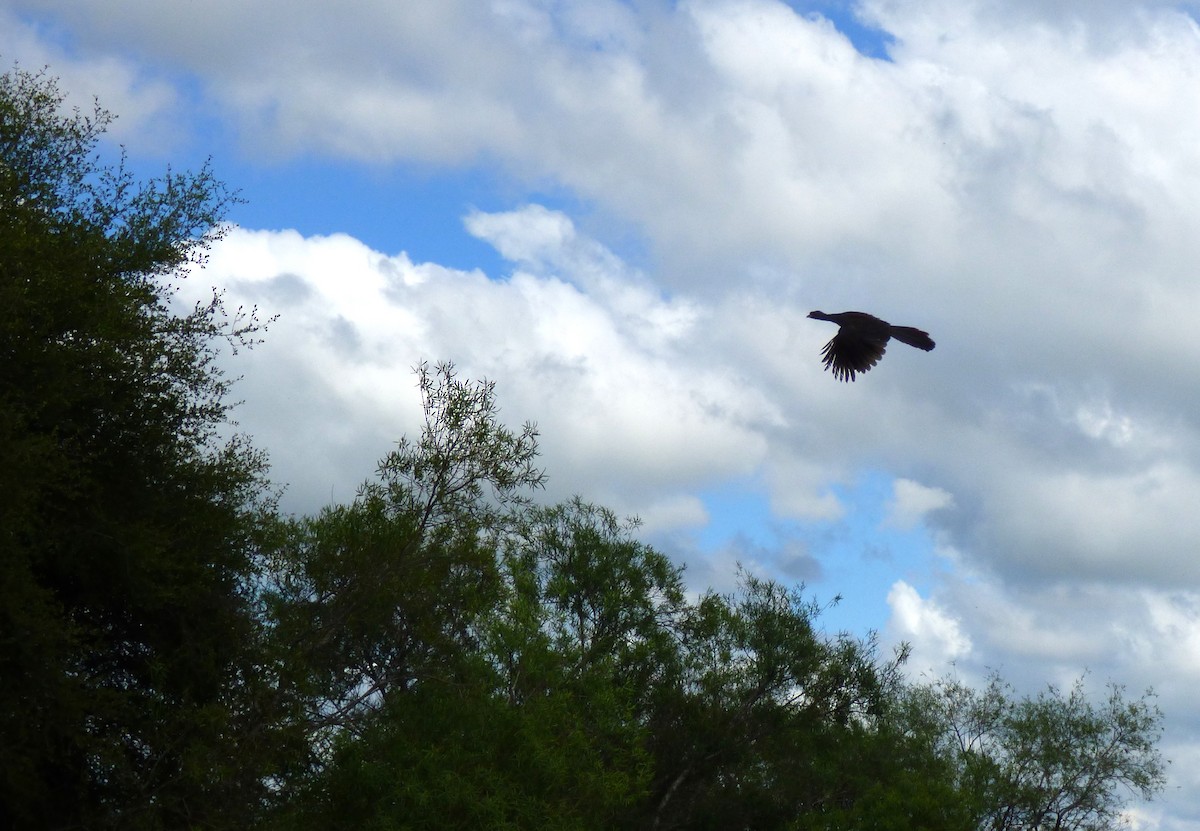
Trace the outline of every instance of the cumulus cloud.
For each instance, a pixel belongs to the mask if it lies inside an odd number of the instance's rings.
[[[58,79],[65,106],[89,116],[96,100],[116,118],[109,127],[107,138],[135,150],[157,156],[167,153],[184,141],[183,131],[172,123],[179,117],[180,95],[171,83],[147,72],[133,61],[119,55],[99,54],[78,59],[71,57],[65,48],[53,39],[54,28],[27,25],[11,10],[0,8],[0,60],[7,64],[15,60],[27,71],[36,72],[46,67],[52,68],[50,75]]]
[[[1148,583],[1194,573],[1190,553],[1197,531],[1187,508],[1200,488],[1200,341],[1184,337],[1200,297],[1191,276],[1200,266],[1192,230],[1200,220],[1200,166],[1193,162],[1200,116],[1179,107],[1200,68],[1197,27],[1179,8],[1153,2],[1118,16],[1124,4],[1030,4],[866,2],[857,11],[894,37],[886,62],[861,55],[830,22],[767,0],[707,0],[636,12],[622,4],[446,3],[415,10],[368,3],[334,17],[320,4],[213,4],[185,13],[127,0],[103,4],[49,3],[79,45],[79,56],[52,53],[65,73],[144,55],[196,73],[207,96],[275,150],[448,163],[487,157],[516,177],[558,182],[645,235],[656,270],[635,276],[597,241],[582,238],[567,217],[537,208],[469,215],[467,225],[517,266],[502,287],[477,274],[454,278],[517,316],[542,346],[477,357],[480,368],[528,359],[530,379],[587,378],[556,393],[555,412],[605,401],[610,411],[603,431],[586,419],[576,426],[594,449],[606,429],[628,430],[627,452],[607,458],[663,482],[646,453],[660,449],[672,470],[683,456],[647,433],[652,414],[673,413],[694,426],[758,422],[726,439],[704,438],[724,458],[765,459],[778,511],[800,517],[833,517],[842,510],[827,487],[867,463],[956,496],[956,505],[931,517],[966,555],[1032,578],[1051,565]],[[805,307],[864,308],[931,329],[940,347],[928,355],[891,354],[863,385],[830,385],[812,358],[825,334],[803,321]],[[447,282],[392,290],[392,300],[415,292],[445,304],[423,321],[433,348],[470,334],[501,338],[476,312],[451,313]],[[360,319],[345,313],[339,349],[362,348]],[[140,77],[130,69],[105,91],[125,102]],[[579,464],[607,461],[581,441],[563,451]],[[41,43],[34,27],[8,28],[26,51]],[[694,476],[716,475],[725,465],[694,462]],[[534,305],[562,311],[562,319],[533,313]],[[276,34],[257,38],[255,20]]]
[[[906,478],[897,478],[893,484],[893,495],[888,506],[888,514],[884,522],[902,529],[912,528],[930,512],[953,506],[953,496],[942,488],[928,487]]]
[[[583,491],[585,477],[593,498],[611,497],[620,509],[662,522],[696,523],[702,513],[685,487],[751,471],[762,462],[766,446],[764,428],[781,421],[777,403],[706,351],[700,310],[687,301],[658,298],[604,247],[578,236],[565,216],[532,206],[514,213],[470,217],[476,232],[500,234],[502,250],[536,252],[539,274],[519,268],[502,280],[378,252],[345,235],[305,238],[296,233],[234,229],[214,247],[207,269],[193,280],[192,294],[211,284],[228,286],[230,304],[255,303],[280,315],[265,344],[244,357],[239,421],[272,450],[280,476],[304,491],[292,505],[312,510],[325,500],[327,486],[344,496],[370,469],[389,443],[417,425],[410,369],[421,360],[454,360],[467,376],[497,380],[505,413],[516,420],[537,420],[552,472],[571,491]],[[313,444],[327,454],[328,468],[313,463]],[[547,237],[548,223],[559,230]]]
[[[922,598],[915,588],[902,581],[897,581],[886,598],[892,612],[888,633],[894,640],[907,642],[913,648],[908,669],[929,674],[941,674],[944,668],[970,653],[972,644],[959,622],[940,608],[935,602]]]
[[[1072,576],[1116,580],[1134,576],[1154,585],[1200,584],[1200,565],[1194,555],[1194,543],[1200,539],[1200,521],[1193,507],[1200,503],[1200,483],[1193,468],[1164,458],[1145,465],[1131,465],[1117,471],[1038,467],[1025,472],[1010,469],[992,481],[988,496],[991,504],[983,510],[986,518],[980,528],[983,540],[1006,549],[1005,565],[1031,578]]]

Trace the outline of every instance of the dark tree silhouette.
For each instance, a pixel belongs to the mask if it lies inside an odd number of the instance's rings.
[[[838,332],[822,349],[824,368],[832,371],[836,379],[844,381],[854,381],[856,373],[865,373],[884,356],[889,339],[894,338],[905,344],[927,351],[933,350],[935,343],[927,333],[913,327],[892,325],[872,315],[855,311],[830,314],[813,310],[807,317],[837,323],[840,327]]]

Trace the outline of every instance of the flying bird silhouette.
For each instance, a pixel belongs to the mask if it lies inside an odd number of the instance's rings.
[[[837,323],[840,327],[838,332],[822,349],[824,368],[833,372],[834,377],[842,381],[854,381],[857,373],[865,373],[881,359],[885,352],[887,342],[892,338],[911,346],[927,351],[932,350],[936,344],[927,333],[913,327],[892,325],[872,315],[855,311],[829,314],[819,311],[811,311],[807,317]]]

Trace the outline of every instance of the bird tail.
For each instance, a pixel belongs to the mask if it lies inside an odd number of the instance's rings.
[[[906,344],[927,351],[934,349],[935,343],[926,332],[914,327],[902,326],[892,326],[890,330],[890,336]]]

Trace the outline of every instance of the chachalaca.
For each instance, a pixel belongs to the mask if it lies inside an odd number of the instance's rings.
[[[883,356],[889,339],[894,338],[905,344],[927,351],[932,350],[936,344],[927,333],[913,327],[892,325],[872,315],[855,311],[830,314],[814,310],[807,317],[837,323],[840,327],[838,332],[822,349],[824,368],[832,371],[835,378],[844,381],[854,381],[856,373],[864,373],[876,364]]]

